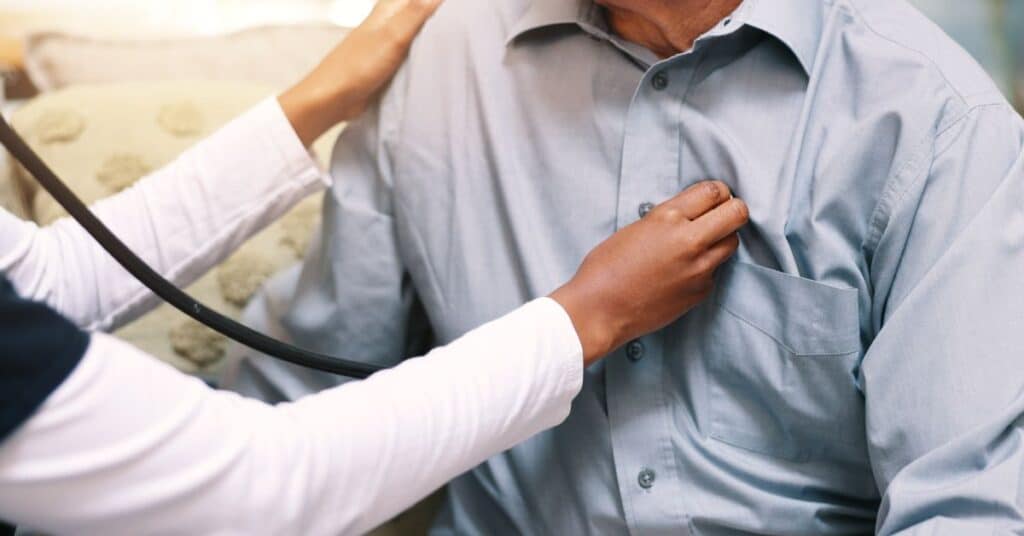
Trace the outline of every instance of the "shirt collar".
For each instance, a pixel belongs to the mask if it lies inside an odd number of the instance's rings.
[[[583,27],[599,27],[603,28],[604,24],[599,7],[590,0],[530,0],[527,9],[511,28],[506,44],[511,44],[522,36],[542,28],[564,25],[577,25]]]
[[[735,14],[737,28],[744,24],[757,28],[776,38],[791,50],[808,75],[813,68],[822,32],[824,3],[828,0],[745,0]],[[590,0],[530,0],[529,6],[509,32],[508,43],[510,44],[526,34],[541,28],[571,24],[603,30],[604,24],[599,7]]]
[[[776,38],[792,51],[808,75],[812,72],[820,42],[824,23],[824,4],[826,0],[746,0],[744,4],[750,4],[743,14],[743,23],[757,28]]]

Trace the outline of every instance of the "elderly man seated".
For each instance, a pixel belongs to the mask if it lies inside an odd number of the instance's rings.
[[[751,216],[737,259],[720,270],[713,298],[664,331],[632,342],[589,374],[568,422],[490,460],[451,484],[436,534],[986,534],[1024,531],[1024,431],[1020,420],[1024,406],[1024,125],[983,71],[941,31],[902,0],[448,0],[414,47],[410,61],[378,106],[344,133],[332,159],[336,185],[324,205],[324,229],[303,269],[277,279],[249,318],[318,350],[392,364],[422,347],[431,332],[439,344],[552,289],[571,274],[590,247],[688,185],[706,178],[722,179],[749,204]],[[273,400],[293,399],[341,381],[251,356],[233,372],[237,389]]]

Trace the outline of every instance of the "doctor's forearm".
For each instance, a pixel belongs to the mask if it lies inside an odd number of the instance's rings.
[[[582,384],[582,356],[578,338],[566,313],[551,300],[539,300],[474,331],[450,345],[361,382],[354,382],[287,405],[272,407],[228,393],[216,392],[116,340],[97,335],[79,367],[33,416],[0,448],[0,518],[60,534],[238,533],[243,534],[361,534],[380,524],[454,477],[495,454],[564,419]]]
[[[323,426],[321,421],[294,419],[322,444],[337,445],[329,455],[340,481],[354,483],[348,490],[323,477],[319,489],[334,500],[319,502],[310,517],[324,523],[339,512],[352,520],[345,525],[344,533],[362,534],[402,511],[458,475],[539,432],[562,422],[568,416],[572,401],[583,385],[582,348],[567,314],[551,300],[541,299],[526,305],[504,317],[476,329],[446,347],[436,349],[423,358],[411,360],[360,383],[302,399],[292,405],[293,415],[334,415],[335,426]],[[363,441],[351,441],[351,430],[361,430]],[[357,408],[361,411],[339,412],[340,407]]]

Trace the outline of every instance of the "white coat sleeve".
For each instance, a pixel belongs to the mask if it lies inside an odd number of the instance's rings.
[[[277,407],[211,389],[113,339],[97,334],[78,368],[43,404],[39,411],[0,446],[0,518],[56,534],[359,534],[370,530],[483,460],[565,419],[582,384],[582,348],[569,317],[555,301],[538,299],[442,348],[360,382],[354,382]]]
[[[190,283],[228,256],[246,240],[310,194],[328,185],[328,178],[301,143],[276,100],[271,97],[181,155],[176,161],[144,178],[130,188],[93,206],[95,212],[132,250],[164,276],[181,286]],[[93,330],[111,330],[141,315],[157,303],[157,299],[123,269],[75,222],[66,217],[43,229],[0,210],[0,269],[12,282],[21,296],[47,303],[80,326]]]

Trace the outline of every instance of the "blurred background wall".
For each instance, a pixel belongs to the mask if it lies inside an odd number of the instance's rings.
[[[8,96],[22,97],[29,89],[28,80],[18,72],[23,61],[25,36],[42,32],[60,32],[81,36],[109,39],[147,39],[222,34],[256,26],[304,23],[330,23],[342,26],[354,26],[362,20],[372,7],[374,0],[0,0],[0,75],[5,75]]]
[[[917,6],[934,20],[967,49],[983,65],[1020,109],[1024,111],[1024,0],[911,0]]]
[[[162,35],[224,32],[256,24],[272,23],[277,24],[318,20],[331,20],[342,25],[358,24],[372,6],[374,0],[0,0],[0,14],[8,24],[0,23],[0,31],[7,30],[22,31],[36,29],[61,29],[109,37]]]

